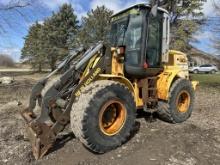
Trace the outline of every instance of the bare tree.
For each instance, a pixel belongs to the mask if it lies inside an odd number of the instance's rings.
[[[23,8],[30,6],[32,2],[32,0],[11,0],[7,3],[0,2],[0,16],[2,12],[3,15],[5,13],[3,12],[8,12],[13,11],[17,13],[23,18],[24,18],[27,23],[27,18],[20,9]],[[0,35],[4,34],[2,33],[7,33],[7,28],[4,26],[6,25],[10,27],[12,29],[13,27],[11,25],[11,20],[5,19],[4,15],[0,17],[1,21],[0,26]]]
[[[211,0],[214,7],[219,14],[220,14],[220,3],[218,2],[215,1],[217,0]]]
[[[0,5],[0,10],[12,10],[17,8],[21,8],[29,6],[31,4],[30,1],[26,0],[13,0],[9,1],[9,3],[5,5],[1,4],[0,3],[1,7]]]

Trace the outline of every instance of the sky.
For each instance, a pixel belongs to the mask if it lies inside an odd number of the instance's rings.
[[[71,3],[79,20],[80,20],[82,16],[86,16],[87,12],[92,9],[94,9],[98,6],[104,5],[116,12],[133,4],[140,2],[147,2],[142,0],[20,0],[20,1],[22,3],[28,2],[32,5],[27,6],[24,8],[18,8],[11,10],[1,10],[3,8],[11,5],[11,2],[17,2],[18,0],[0,0],[0,50],[0,54],[7,54],[11,56],[15,61],[19,61],[21,52],[24,42],[24,37],[27,35],[29,27],[37,21],[42,23],[44,19],[51,15],[53,11],[57,11],[62,4],[67,3]],[[203,25],[199,30],[194,36],[197,39],[201,41],[192,45],[203,51],[213,54],[220,54],[214,50],[211,46],[210,37],[213,35],[210,30],[213,26],[209,23]],[[212,20],[216,18],[213,12],[212,0],[208,0],[204,5],[203,10],[205,16]]]

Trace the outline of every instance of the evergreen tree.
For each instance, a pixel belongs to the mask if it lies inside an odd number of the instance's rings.
[[[79,38],[82,44],[86,47],[90,46],[91,44],[96,43],[99,41],[102,41],[107,42],[107,36],[110,29],[110,18],[113,13],[114,12],[108,9],[104,6],[100,6],[102,7],[98,7],[94,10],[91,10],[91,11],[87,13],[87,16],[82,18],[82,27],[79,36]]]
[[[38,71],[40,71],[42,70],[42,66],[45,60],[45,57],[41,49],[42,45],[43,44],[41,39],[42,35],[42,25],[37,22],[30,27],[28,35],[25,37],[25,41],[24,46],[21,52],[21,59],[25,59],[29,61],[32,65],[33,67],[38,69]]]
[[[24,46],[22,50],[22,59],[28,59],[35,67],[36,63],[39,67],[39,71],[43,63],[49,63],[51,69],[54,70],[57,62],[64,58],[69,52],[69,49],[73,47],[76,39],[76,35],[79,27],[77,17],[74,13],[74,11],[71,5],[65,4],[61,7],[57,13],[53,13],[51,17],[50,17],[45,20],[43,25],[38,24],[38,23],[30,28],[28,35],[25,38],[25,42]]]
[[[204,2],[208,1],[206,0],[162,0],[160,3],[163,8],[167,9],[171,16],[171,25],[175,25],[175,23],[177,23],[180,18],[190,18],[188,17],[197,18],[203,16],[203,15],[202,11]]]
[[[167,9],[170,14],[171,18],[171,34],[172,34],[170,46],[171,46],[171,49],[176,49],[180,50],[185,51],[189,50],[190,46],[190,41],[194,41],[192,37],[194,32],[198,29],[200,25],[203,20],[203,15],[202,11],[204,2],[206,2],[206,0],[164,0],[160,2],[163,8]]]
[[[68,54],[69,50],[74,44],[76,37],[75,37],[79,28],[78,23],[77,17],[74,13],[74,11],[71,5],[65,4],[60,8],[58,13],[53,13],[52,17],[46,20],[45,23],[44,32],[46,36],[46,40],[45,42],[46,44],[45,51],[47,51],[49,62],[50,60],[50,65],[52,70],[55,69],[55,65],[57,61],[62,59]]]

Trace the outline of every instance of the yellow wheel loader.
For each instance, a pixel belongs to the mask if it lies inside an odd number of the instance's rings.
[[[39,81],[33,88],[28,107],[24,110],[21,113],[28,126],[28,136],[31,142],[35,158],[39,160],[53,146],[57,135],[70,123],[73,132],[78,139],[88,148],[92,151],[99,153],[104,153],[121,145],[127,141],[134,127],[136,116],[136,112],[142,110],[157,113],[160,119],[172,123],[181,123],[188,119],[192,113],[194,101],[194,93],[197,83],[189,80],[188,65],[187,57],[184,53],[177,51],[169,50],[169,15],[167,11],[159,7],[156,8],[156,14],[152,14],[152,6],[143,3],[135,5],[119,12],[112,16],[111,25],[110,46],[100,42],[86,50],[80,47],[73,52],[51,73],[46,77]],[[37,105],[41,107],[41,112],[39,116],[34,113],[34,109]],[[64,71],[58,78],[52,79],[56,73]]]

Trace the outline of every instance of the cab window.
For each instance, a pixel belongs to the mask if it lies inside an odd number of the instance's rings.
[[[160,65],[161,58],[162,44],[162,39],[163,29],[162,25],[163,21],[162,22],[163,17],[162,13],[158,12],[157,16],[155,17],[150,14],[148,18],[148,34],[147,43],[146,58],[148,65],[153,68],[154,67],[159,67]]]

